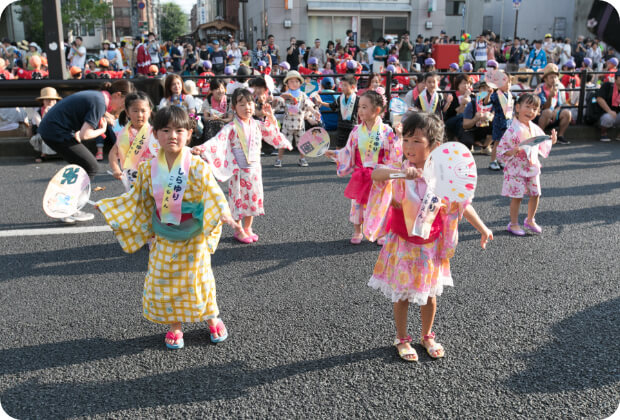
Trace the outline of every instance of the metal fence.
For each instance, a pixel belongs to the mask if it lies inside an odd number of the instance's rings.
[[[114,79],[90,79],[86,80],[14,80],[0,81],[0,107],[32,107],[40,105],[36,100],[42,87],[54,87],[58,92],[63,97],[81,90],[98,89],[106,82],[114,81]],[[577,124],[583,124],[585,112],[587,106],[586,101],[589,92],[598,90],[598,87],[586,87],[588,75],[608,75],[608,72],[603,72],[582,70],[577,72],[560,72],[561,75],[565,74],[580,76],[582,86],[575,88],[564,88],[561,92],[579,91],[578,103],[569,107],[578,108]],[[163,77],[155,78],[139,78],[130,79],[135,84],[137,89],[145,91],[151,98],[154,104],[158,104],[164,94]],[[393,91],[392,84],[394,77],[420,77],[423,73],[403,73],[395,74],[388,72],[380,75],[385,78],[385,89],[387,98],[404,96],[412,88],[408,86],[401,90]],[[231,79],[230,76],[219,75],[215,76],[182,76],[183,80],[216,79]],[[313,79],[320,79],[331,76],[335,79],[344,75],[338,74],[330,75],[312,74],[301,76]],[[516,72],[507,74],[513,76],[541,76],[541,73],[522,73]],[[460,73],[442,72],[436,72],[441,76],[456,76]],[[362,80],[368,77],[368,73],[352,74]],[[247,76],[239,77],[231,77],[243,81],[257,76]],[[281,81],[285,76],[273,76],[274,80]],[[486,73],[466,73],[470,75],[483,75]],[[385,117],[389,119],[389,106]],[[332,113],[336,111],[322,111],[322,113]],[[453,90],[441,92],[448,93],[455,92]],[[522,92],[533,91],[534,89],[520,91]],[[200,98],[205,95],[196,95]]]

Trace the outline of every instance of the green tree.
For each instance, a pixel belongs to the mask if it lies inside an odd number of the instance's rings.
[[[110,4],[104,1],[98,0],[61,0],[61,6],[62,22],[65,33],[72,28],[78,23],[86,22],[92,25],[101,25],[106,18],[111,19]],[[28,40],[37,42],[40,45],[44,45],[44,34],[42,16],[42,4],[41,0],[21,0],[15,4],[21,6],[21,11],[19,14],[19,20],[24,22]]]
[[[186,15],[182,10],[180,6],[174,3],[164,3],[161,5],[160,20],[161,28],[160,26],[161,40],[165,41],[168,40],[173,40],[186,33],[188,19]]]

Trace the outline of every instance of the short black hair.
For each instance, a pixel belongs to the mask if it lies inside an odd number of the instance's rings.
[[[433,147],[436,143],[441,144],[444,139],[444,125],[440,118],[433,113],[413,112],[406,115],[402,122],[402,132],[404,136],[413,136],[416,130],[421,130],[429,142],[429,146]]]
[[[382,95],[372,90],[368,90],[362,94],[361,97],[365,97],[371,101],[372,106],[377,107],[379,107],[382,111],[384,110],[384,106],[383,97]]]
[[[352,86],[357,86],[357,79],[351,74],[347,74],[341,79],[344,83],[345,82]]]
[[[436,77],[439,75],[435,72],[428,72],[424,74],[424,76],[423,80],[425,81],[430,78],[432,77]]]
[[[263,88],[267,89],[267,85],[265,79],[262,77],[255,77],[249,81],[248,86],[254,88]]]
[[[524,93],[519,96],[519,97],[516,103],[520,105],[525,104],[535,104],[539,109],[541,105],[541,101],[539,96],[531,93]]]
[[[235,107],[240,100],[244,99],[249,102],[253,102],[254,100],[252,93],[247,89],[245,88],[238,88],[233,92],[231,102],[233,107]]]
[[[156,131],[160,130],[170,125],[176,128],[183,128],[189,130],[193,130],[195,125],[194,119],[190,118],[185,108],[173,105],[174,106],[167,106],[160,109],[155,115],[153,119],[153,130]]]
[[[75,36],[75,40],[80,39],[78,40],[83,41],[83,38],[81,36],[77,36],[76,38]]]

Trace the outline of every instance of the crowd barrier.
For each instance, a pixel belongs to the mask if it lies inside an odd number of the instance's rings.
[[[84,79],[82,80],[12,80],[0,81],[0,108],[7,107],[33,107],[41,105],[35,100],[40,94],[40,90],[44,87],[54,87],[62,97],[82,90],[93,89],[99,89],[105,82],[114,81],[113,79]],[[607,72],[581,70],[576,72],[561,72],[561,74],[578,75],[582,81],[581,86],[576,88],[566,88],[561,90],[562,92],[573,91],[579,91],[579,100],[577,104],[568,107],[578,108],[577,124],[583,124],[588,93],[598,89],[598,87],[588,88],[585,82],[589,75],[607,75]],[[164,86],[163,77],[153,78],[146,78],[138,77],[131,80],[139,90],[145,91],[151,98],[156,106],[164,95]],[[393,80],[395,76],[420,76],[422,73],[401,73],[395,74],[388,72],[380,75],[386,79],[386,97],[404,96],[411,89],[410,85],[394,92],[392,85]],[[211,78],[230,79],[231,76],[219,75],[217,76],[181,76],[185,80],[194,80]],[[325,77],[339,77],[343,75],[326,75],[312,74],[303,76],[313,79],[321,79]],[[511,76],[542,76],[537,73],[513,72],[515,73],[507,73]],[[436,72],[442,77],[446,75],[454,76],[459,73],[443,72]],[[353,76],[364,78],[368,74],[362,73]],[[272,76],[277,82],[285,76]],[[466,73],[470,75],[482,75],[485,73]],[[241,79],[249,79],[256,76],[245,76]],[[322,111],[322,113],[332,113],[335,111]],[[388,107],[386,118],[389,118],[389,109]],[[447,93],[454,91],[441,91]]]

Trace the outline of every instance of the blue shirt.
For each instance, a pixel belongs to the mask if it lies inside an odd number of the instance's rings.
[[[507,129],[511,120],[507,120],[504,113],[499,100],[497,92],[494,92],[491,96],[490,101],[494,115],[494,118],[492,122],[492,137],[494,141],[500,141],[504,133]],[[512,93],[508,92],[509,96]]]

